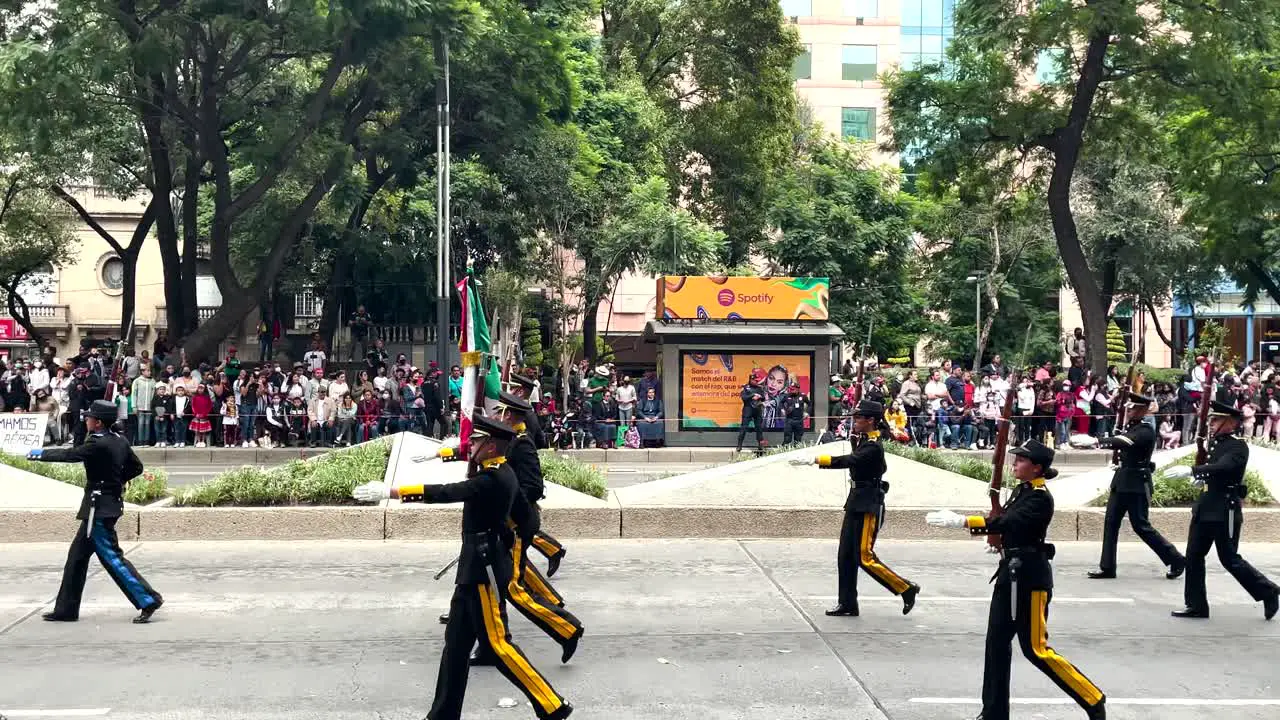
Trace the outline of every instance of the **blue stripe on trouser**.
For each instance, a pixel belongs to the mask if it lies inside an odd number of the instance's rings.
[[[155,599],[145,589],[137,577],[124,562],[122,557],[107,539],[107,530],[100,518],[94,521],[93,540],[97,554],[103,563],[112,571],[115,576],[120,578],[125,589],[136,607],[143,609],[150,607],[156,603]]]

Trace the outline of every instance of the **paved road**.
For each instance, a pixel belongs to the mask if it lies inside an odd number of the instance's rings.
[[[130,625],[131,610],[109,580],[95,568],[80,624],[49,626],[35,617],[54,594],[64,548],[50,545],[0,545],[0,712],[18,718],[72,716],[127,720],[194,718],[224,720],[417,720],[429,705],[441,644],[441,628],[434,622],[452,588],[429,578],[457,549],[447,543],[146,543],[130,545],[129,555],[168,600],[152,626]],[[833,601],[833,541],[612,541],[574,541],[556,582],[588,629],[579,653],[567,666],[558,663],[558,649],[513,612],[513,634],[554,685],[578,707],[574,720],[955,720],[976,715],[991,560],[976,541],[882,544],[880,558],[926,588],[915,613],[904,618],[897,600],[863,577],[863,618],[826,618],[821,612]],[[1280,622],[1263,623],[1260,610],[1216,567],[1209,576],[1214,619],[1178,622],[1167,615],[1180,599],[1180,584],[1166,581],[1146,549],[1126,543],[1121,550],[1122,580],[1099,582],[1082,578],[1098,552],[1093,544],[1060,545],[1056,594],[1050,625],[1052,644],[1108,692],[1112,720],[1197,720],[1210,715],[1235,720],[1271,720],[1280,714],[1280,688],[1273,677]],[[1063,720],[1083,718],[1050,682],[1016,656],[1013,675],[1016,717]],[[476,670],[467,691],[468,720],[533,718],[530,708],[499,709],[501,698],[520,697],[494,670]],[[1244,553],[1273,575],[1280,575],[1280,546],[1245,546]]]

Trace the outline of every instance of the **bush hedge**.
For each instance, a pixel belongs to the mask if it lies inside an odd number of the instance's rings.
[[[894,442],[887,442],[882,444],[886,452],[917,462],[958,474],[989,484],[992,478],[993,468],[990,460],[949,454],[939,450],[916,446],[905,445]],[[1011,475],[1006,472],[1005,483],[1010,484]]]
[[[87,482],[83,465],[78,463],[56,463],[31,461],[25,458],[0,452],[0,463],[25,471],[82,488]],[[165,497],[167,493],[167,475],[163,470],[151,469],[144,469],[144,474],[128,483],[123,498],[125,502],[137,505],[144,505]]]
[[[177,490],[175,504],[182,506],[206,506],[356,505],[350,494],[358,484],[383,480],[390,452],[390,439],[384,439],[329,453],[307,460],[294,460],[282,466],[269,468],[246,466],[225,472],[205,482]],[[607,493],[604,475],[597,469],[571,458],[560,457],[548,450],[540,454],[545,480],[603,499]]]
[[[1191,454],[1159,469],[1154,473],[1151,507],[1190,507],[1202,493],[1201,488],[1192,485],[1189,478],[1171,478],[1165,475],[1165,471],[1177,465],[1189,466],[1193,464],[1194,458]],[[1245,479],[1247,491],[1246,504],[1252,506],[1263,506],[1275,504],[1275,500],[1270,493],[1261,477],[1256,471],[1246,470]],[[1109,491],[1102,494],[1090,504],[1094,506],[1105,506],[1109,499]]]

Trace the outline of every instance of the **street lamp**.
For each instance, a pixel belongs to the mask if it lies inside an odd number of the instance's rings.
[[[975,356],[973,362],[973,370],[976,374],[980,368],[981,352],[981,290],[982,288],[981,281],[986,278],[986,273],[980,272],[975,272],[966,277],[965,282],[975,286]]]

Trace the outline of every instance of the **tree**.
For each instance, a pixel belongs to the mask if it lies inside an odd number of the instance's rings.
[[[930,66],[897,74],[889,79],[888,105],[895,149],[921,148],[920,164],[944,178],[990,178],[1032,173],[1048,177],[1044,197],[1067,278],[1079,301],[1092,368],[1100,374],[1105,368],[1105,326],[1114,289],[1085,253],[1072,204],[1071,189],[1080,162],[1101,138],[1138,140],[1155,131],[1141,122],[1143,107],[1161,108],[1193,87],[1232,85],[1237,76],[1229,58],[1273,37],[1278,10],[1272,3],[1228,7],[1175,0],[1138,3],[1127,0],[1090,0],[1084,3],[1045,2],[1029,6],[1004,0],[974,0],[957,7],[955,38],[949,49],[946,68]],[[1042,86],[1027,85],[1038,64],[1052,64],[1056,76]]]
[[[536,368],[540,373],[545,361],[543,350],[541,326],[537,318],[530,317],[524,319],[521,339],[525,366]]]
[[[1125,362],[1129,360],[1128,350],[1123,333],[1114,319],[1109,322],[1106,335],[1107,349],[1107,361],[1112,364]]]
[[[923,328],[921,299],[914,295],[906,272],[913,249],[910,200],[896,189],[896,178],[890,170],[872,167],[865,148],[815,133],[795,148],[796,160],[781,174],[768,216],[777,236],[764,248],[773,272],[782,275],[830,277],[830,319],[860,343],[868,328],[872,330],[872,346],[894,354],[900,347],[912,347]],[[875,327],[868,324],[875,317]]]
[[[41,347],[45,345],[45,339],[32,320],[31,311],[22,293],[41,289],[39,284],[45,280],[39,273],[45,267],[56,268],[72,260],[75,242],[66,215],[47,193],[45,181],[34,173],[26,172],[20,167],[9,166],[0,172],[0,295],[8,312],[26,331],[31,341]]]

